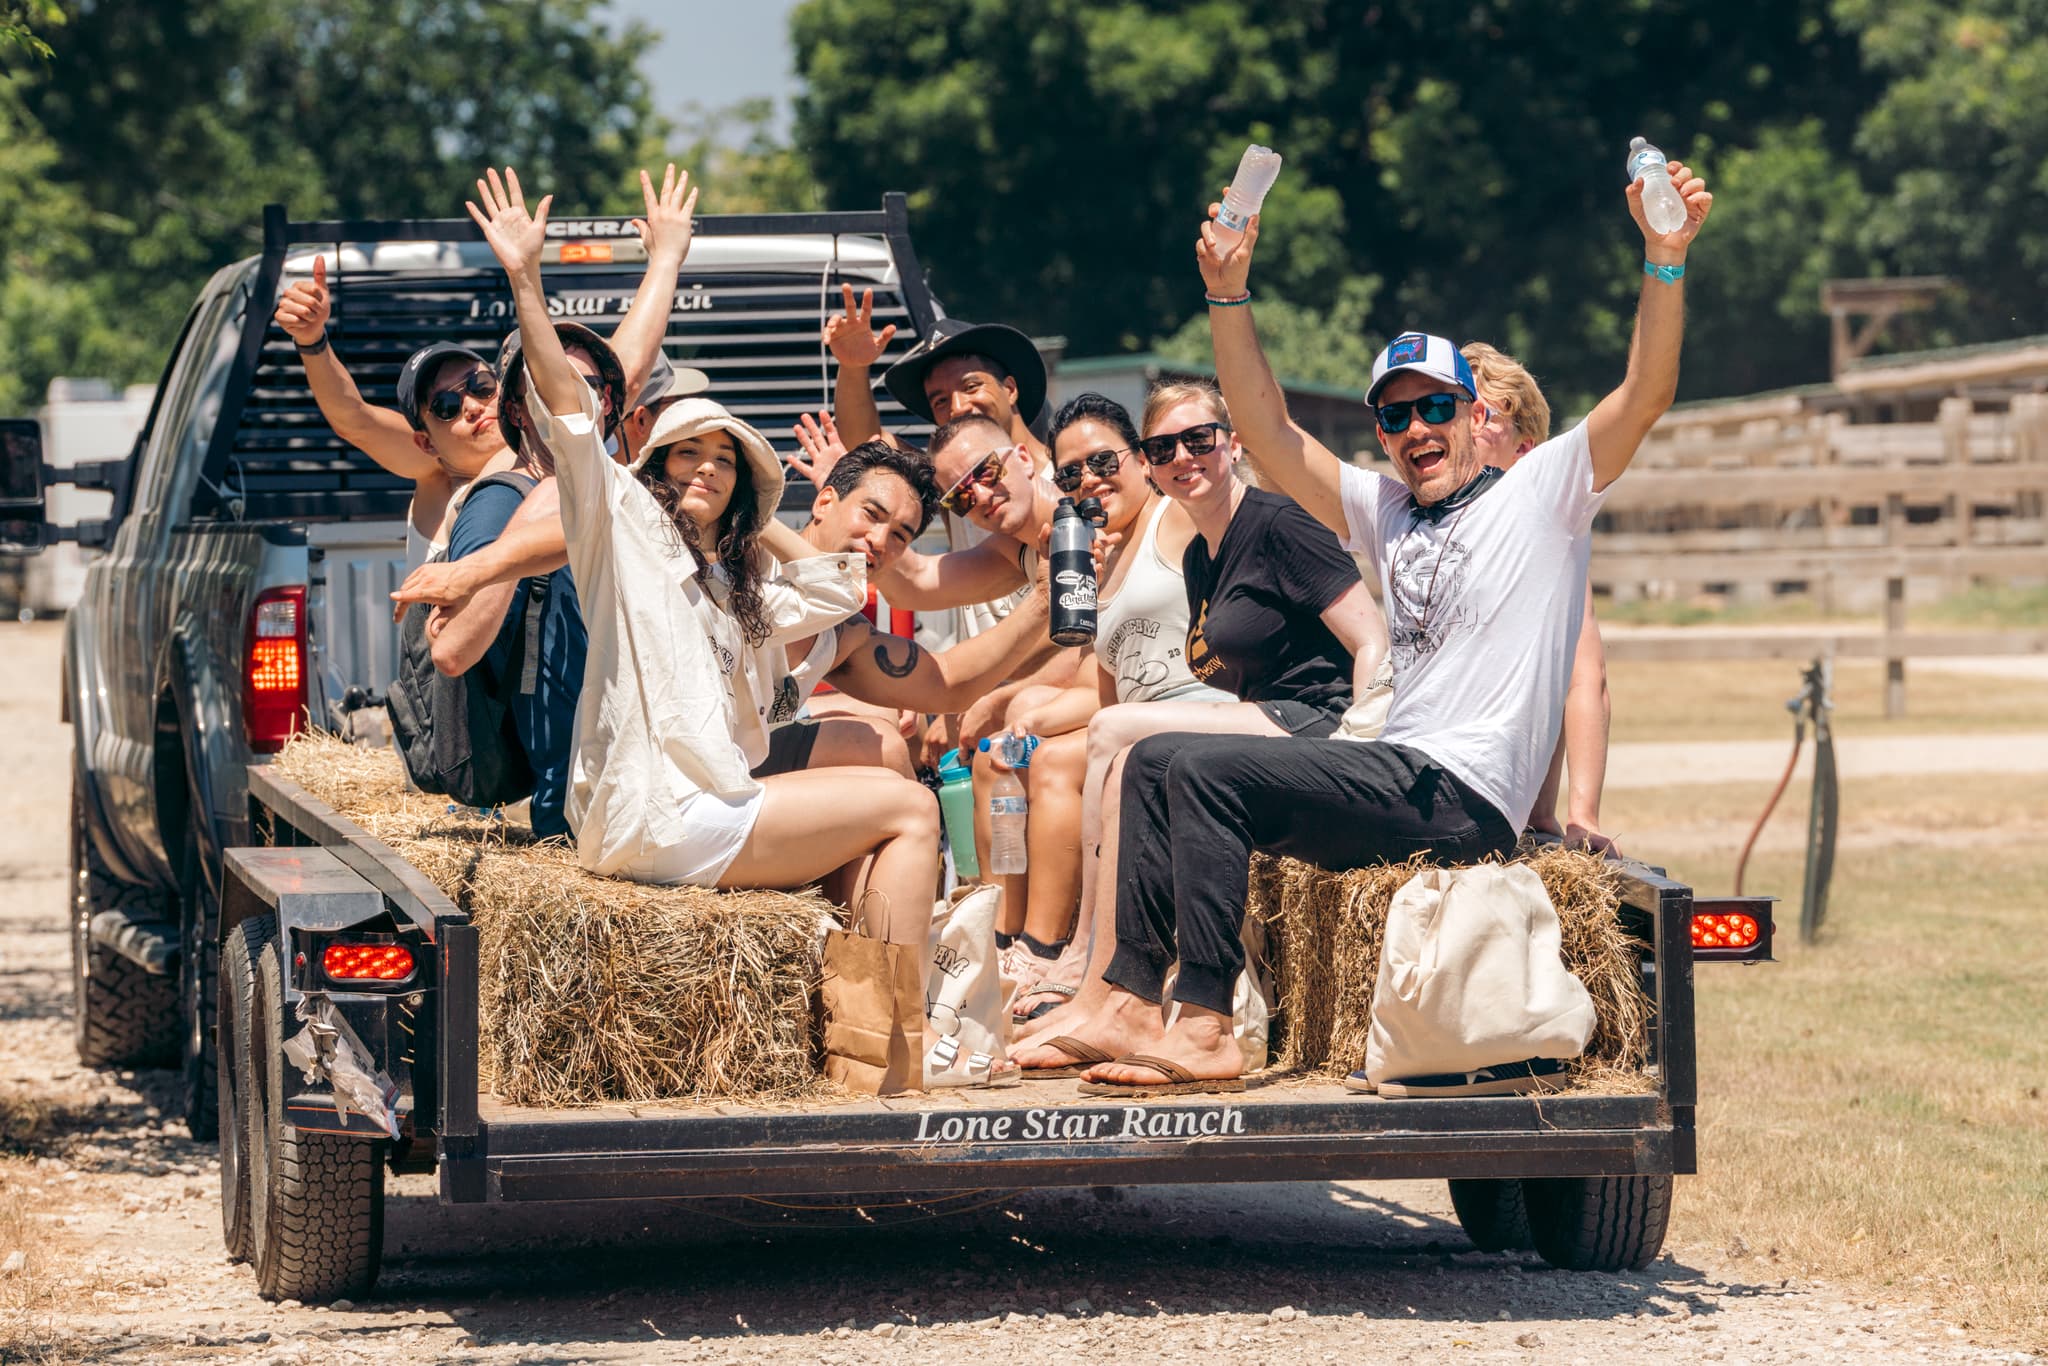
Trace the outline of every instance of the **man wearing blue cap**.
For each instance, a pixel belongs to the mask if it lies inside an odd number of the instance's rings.
[[[1466,863],[1511,849],[1528,816],[1555,747],[1581,619],[1591,524],[1610,488],[1675,395],[1683,322],[1682,285],[1686,252],[1712,205],[1704,183],[1675,161],[1668,169],[1689,213],[1675,233],[1654,233],[1643,216],[1640,181],[1626,195],[1646,247],[1637,328],[1625,380],[1578,427],[1532,450],[1507,473],[1486,465],[1475,435],[1487,416],[1465,357],[1444,337],[1414,331],[1395,338],[1376,358],[1367,397],[1396,478],[1345,463],[1291,420],[1253,328],[1247,280],[1259,222],[1230,242],[1205,223],[1196,253],[1207,292],[1219,381],[1245,447],[1265,475],[1378,569],[1389,629],[1394,695],[1381,737],[1370,741],[1161,736],[1138,743],[1126,763],[1118,873],[1117,954],[1105,976],[1110,989],[1065,1052],[1120,1057],[1087,1070],[1091,1090],[1137,1093],[1241,1087],[1230,1013],[1251,852],[1266,848],[1338,871],[1427,852],[1442,862]],[[1483,1094],[1536,1089],[1561,1065],[1543,1059],[1456,1077],[1416,1079],[1386,1094]],[[1170,1028],[1161,1025],[1162,978],[1177,958],[1179,1016]]]

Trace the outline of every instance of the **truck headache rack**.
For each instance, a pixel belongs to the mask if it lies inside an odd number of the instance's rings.
[[[193,511],[199,516],[232,520],[396,519],[404,515],[411,483],[387,473],[332,433],[318,411],[292,340],[269,322],[289,258],[297,250],[334,248],[332,344],[370,403],[390,405],[401,363],[415,350],[434,341],[455,341],[492,359],[514,324],[509,290],[469,218],[292,222],[275,204],[265,209],[264,240],[219,417],[213,428]],[[896,323],[898,332],[876,374],[927,331],[938,313],[911,244],[904,195],[888,194],[878,212],[699,216],[693,232],[699,241],[748,237],[775,239],[768,264],[720,261],[718,250],[695,249],[683,269],[663,348],[673,362],[705,370],[716,398],[786,451],[795,449],[789,430],[801,413],[829,406],[836,365],[822,345],[822,322],[840,307],[840,284],[875,291],[875,320]],[[564,261],[546,267],[549,296],[559,315],[609,335],[623,318],[642,276],[640,246],[627,218],[559,218],[548,225]],[[361,250],[394,243],[428,244],[404,268],[348,266],[375,254]],[[884,424],[905,437],[922,438],[930,427],[879,392]],[[808,506],[808,490],[790,489],[790,501]]]
[[[438,979],[432,989],[440,1086],[418,1123],[437,1134],[443,1199],[455,1202],[949,1190],[1007,1186],[1385,1178],[1657,1175],[1695,1170],[1691,890],[1639,864],[1623,864],[1624,919],[1645,943],[1644,981],[1655,1007],[1650,1045],[1659,1091],[1636,1095],[1537,1095],[1458,1100],[1399,1100],[1351,1095],[1332,1082],[1286,1077],[1235,1095],[1124,1102],[1079,1096],[1070,1083],[1032,1082],[1013,1089],[829,1102],[801,1109],[731,1103],[542,1109],[510,1105],[477,1089],[477,932],[462,913],[391,850],[274,771],[256,767],[249,777],[255,827],[277,844],[325,847],[383,898],[394,924],[417,926],[431,938]],[[313,1096],[294,1102],[318,1113],[325,1102]]]

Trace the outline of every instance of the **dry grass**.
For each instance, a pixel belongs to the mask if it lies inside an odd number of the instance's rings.
[[[0,1262],[16,1251],[23,1254],[26,1264],[12,1273],[0,1272],[0,1362],[39,1362],[49,1356],[54,1338],[51,1319],[56,1306],[56,1293],[47,1276],[48,1246],[40,1216],[45,1202],[32,1178],[32,1160],[15,1157],[0,1158]]]
[[[315,735],[296,738],[277,761],[279,770],[401,854],[471,916],[480,938],[480,1070],[493,1091],[512,1103],[539,1106],[667,1099],[793,1097],[820,1088],[813,1007],[821,928],[831,909],[815,894],[651,886],[585,874],[563,841],[533,842],[523,829],[448,809],[447,800],[406,790],[396,755]]]
[[[1810,949],[1782,936],[1774,966],[1700,968],[1696,978],[1701,1076],[1700,1176],[1680,1181],[1673,1238],[1725,1250],[1739,1237],[1765,1267],[1892,1287],[1922,1302],[1933,1301],[1983,1340],[2048,1349],[2048,1028],[2048,943],[2040,918],[2048,897],[2048,776],[1981,775],[1851,781],[1842,789],[1843,838],[1823,941]],[[1653,856],[1659,828],[1687,831],[1687,851],[1672,856],[1673,874],[1725,890],[1739,843],[1765,794],[1733,786],[1614,794],[1615,828],[1637,832],[1638,851]],[[1791,793],[1772,826],[1794,836],[1753,859],[1748,890],[1781,892],[1780,917],[1796,924],[1804,794]]]
[[[1609,667],[1614,742],[1784,738],[1789,751],[1792,720],[1782,704],[1798,692],[1801,665],[1792,661],[1613,661]],[[1893,722],[1884,719],[1882,661],[1840,660],[1835,671],[1835,728],[1838,734],[1979,733],[2038,729],[2048,715],[2048,682],[1975,675],[1960,683],[1952,676],[1908,669],[1907,718]]]
[[[1278,1068],[1341,1075],[1363,1065],[1386,917],[1395,892],[1423,866],[1421,859],[1333,874],[1296,861],[1261,857],[1254,862],[1248,912],[1266,922],[1282,1021],[1274,1063]],[[1596,1028],[1585,1054],[1574,1066],[1574,1085],[1610,1092],[1640,1092],[1654,1087],[1642,1073],[1647,1002],[1641,987],[1636,949],[1615,921],[1618,892],[1611,870],[1599,859],[1553,847],[1533,853],[1528,859],[1542,880],[1563,926],[1563,961],[1588,989],[1596,1007]]]

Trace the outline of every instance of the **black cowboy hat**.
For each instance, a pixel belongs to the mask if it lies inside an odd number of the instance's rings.
[[[530,420],[526,411],[525,364],[520,332],[516,329],[506,337],[498,356],[498,369],[501,377],[500,428],[506,444],[517,453]],[[607,341],[588,327],[575,323],[556,323],[556,332],[564,347],[575,345],[586,349],[594,359],[603,388],[611,400],[608,414],[602,419],[605,436],[613,435],[626,413],[626,389],[623,369]]]
[[[917,344],[886,371],[882,382],[903,407],[930,422],[934,417],[923,389],[926,376],[939,361],[957,355],[981,355],[997,363],[1016,381],[1018,394],[1016,408],[1027,424],[1035,420],[1043,407],[1047,389],[1045,361],[1026,334],[1003,324],[971,324],[953,319],[940,319]]]

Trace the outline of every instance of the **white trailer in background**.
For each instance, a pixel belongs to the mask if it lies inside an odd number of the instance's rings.
[[[132,385],[117,391],[108,380],[59,378],[50,381],[44,406],[36,413],[43,432],[45,462],[56,468],[70,468],[86,462],[125,460],[146,420],[155,391],[155,385]],[[101,552],[62,542],[26,561],[18,615],[22,620],[69,611],[81,595],[88,558]],[[47,519],[62,526],[109,517],[112,493],[59,484],[48,488]]]

